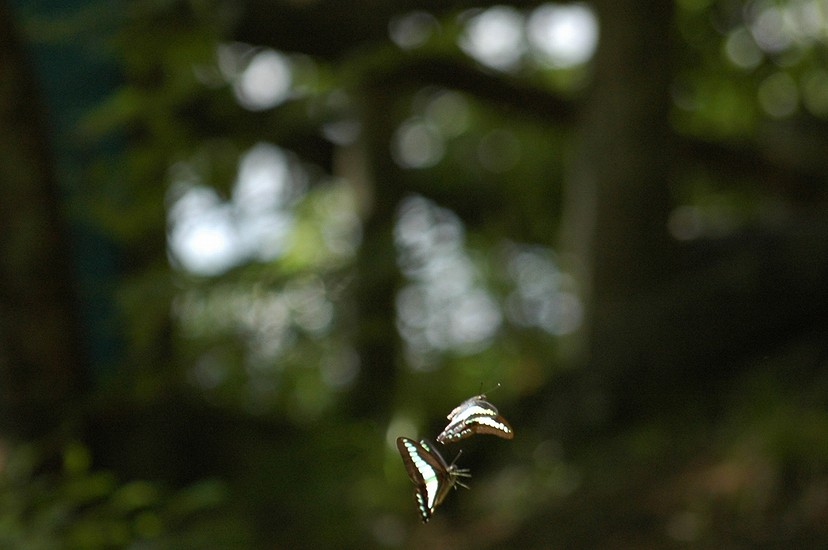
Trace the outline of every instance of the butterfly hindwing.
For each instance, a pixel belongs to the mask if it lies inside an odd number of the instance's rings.
[[[442,443],[459,441],[475,434],[491,434],[506,439],[512,439],[514,434],[510,424],[499,413],[496,407],[485,399],[485,395],[481,394],[468,399],[458,406],[447,416],[449,423],[443,431],[438,435],[437,440]]]
[[[415,486],[415,498],[422,521],[427,522],[433,514],[435,509],[445,498],[448,493],[455,484],[463,485],[456,478],[469,476],[467,471],[446,463],[442,456],[425,441],[418,442],[409,438],[399,437],[396,441],[398,449],[409,477]]]

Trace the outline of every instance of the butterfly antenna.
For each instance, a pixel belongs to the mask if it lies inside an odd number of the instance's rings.
[[[479,395],[483,395],[484,396],[493,391],[497,389],[501,388],[501,384],[502,383],[498,382],[495,387],[490,389],[485,392],[482,391],[483,387],[482,383],[481,381],[480,387],[480,391]]]

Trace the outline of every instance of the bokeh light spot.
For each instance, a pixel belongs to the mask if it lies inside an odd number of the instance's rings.
[[[401,167],[422,169],[435,165],[442,157],[444,153],[444,141],[434,126],[427,121],[419,117],[410,119],[402,124],[398,129],[393,138],[392,151],[394,159]]]
[[[798,104],[798,88],[796,83],[791,76],[784,72],[777,72],[764,80],[760,85],[757,92],[759,103],[766,113],[772,117],[777,118],[784,118],[791,115],[796,111]]]
[[[524,22],[524,16],[514,8],[502,6],[496,6],[474,15],[467,20],[464,33],[460,39],[460,46],[466,53],[480,62],[490,67],[501,70],[509,70],[515,68],[526,49],[525,39],[523,30]]]
[[[543,62],[555,68],[567,68],[585,63],[592,57],[597,46],[599,30],[596,16],[587,5],[578,3],[568,4],[550,4],[539,5],[531,14],[528,21],[527,30],[528,39],[534,53]]]

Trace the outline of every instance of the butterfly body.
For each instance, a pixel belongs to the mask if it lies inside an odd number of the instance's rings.
[[[512,439],[514,434],[510,425],[499,413],[496,407],[486,400],[485,395],[481,394],[468,399],[455,408],[447,417],[449,423],[443,431],[436,438],[441,443],[454,442],[464,439],[474,434],[491,434],[506,439]]]
[[[436,507],[441,504],[452,488],[458,485],[465,487],[457,478],[462,477],[471,477],[467,470],[458,468],[453,464],[447,464],[443,457],[424,440],[420,442],[404,437],[398,437],[396,443],[409,477],[415,486],[415,498],[423,524],[430,519]]]

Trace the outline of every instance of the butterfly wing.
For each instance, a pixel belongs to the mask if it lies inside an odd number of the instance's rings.
[[[433,514],[434,510],[444,499],[454,482],[454,478],[449,473],[449,468],[440,455],[432,452],[430,448],[421,444],[414,440],[399,436],[396,441],[398,449],[409,477],[415,486],[415,498],[423,523],[427,522]]]
[[[404,437],[400,437],[396,439],[397,446],[408,474],[415,486],[415,498],[423,523],[427,522],[433,514],[435,509],[445,498],[449,492],[456,484],[466,487],[463,483],[458,481],[458,477],[470,477],[468,470],[457,468],[454,464],[448,465],[441,455],[425,440],[418,442]]]
[[[513,430],[509,423],[500,415],[491,416],[485,415],[478,415],[469,418],[466,422],[466,429],[475,434],[488,434],[495,435],[504,439],[512,440],[514,436]]]
[[[470,406],[471,406],[477,401],[481,401],[485,399],[485,395],[481,394],[481,395],[474,396],[466,400],[456,407],[445,417],[449,420],[458,415]]]
[[[459,441],[475,434],[491,434],[506,439],[512,439],[514,435],[513,430],[510,425],[499,413],[496,407],[489,402],[485,400],[485,395],[478,395],[466,400],[457,407],[448,415],[449,423],[443,431],[438,435],[437,440],[442,443]]]

